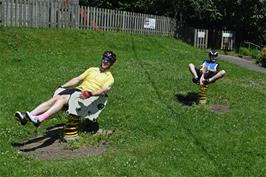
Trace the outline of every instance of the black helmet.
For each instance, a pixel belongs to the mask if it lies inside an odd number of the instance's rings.
[[[210,50],[212,51],[209,51],[209,57],[211,58],[215,57],[218,57],[218,52],[214,50]]]
[[[113,64],[116,60],[116,55],[111,51],[106,51],[103,53],[102,60],[103,61],[107,61],[112,63]]]

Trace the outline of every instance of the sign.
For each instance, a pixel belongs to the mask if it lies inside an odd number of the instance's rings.
[[[156,19],[150,18],[145,18],[144,24],[144,28],[151,29],[155,29]]]
[[[198,34],[197,33],[198,37],[199,38],[204,38],[205,36],[205,32],[197,32]]]
[[[227,32],[223,32],[222,37],[226,37],[227,38],[232,37],[232,33]]]

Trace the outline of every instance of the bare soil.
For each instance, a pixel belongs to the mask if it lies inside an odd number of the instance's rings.
[[[58,126],[47,130],[47,132],[42,136],[35,137],[31,139],[15,145],[18,149],[18,152],[30,157],[35,158],[42,160],[51,160],[68,159],[72,159],[87,156],[95,156],[100,155],[106,151],[106,150],[110,145],[110,143],[103,141],[99,142],[98,145],[92,146],[84,146],[77,149],[70,149],[66,145],[68,144],[61,140],[61,134],[63,127],[64,126]]]
[[[216,105],[212,105],[211,108],[212,111],[217,112],[225,113],[230,111],[230,107],[228,105],[214,104]]]

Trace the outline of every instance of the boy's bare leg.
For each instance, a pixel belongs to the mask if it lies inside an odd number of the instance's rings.
[[[189,69],[191,73],[194,77],[194,78],[198,78],[197,71],[196,73],[195,65],[191,63],[189,65]]]
[[[218,79],[223,77],[224,76],[226,72],[223,70],[220,71],[215,75],[211,78],[210,77],[209,82],[212,82]]]

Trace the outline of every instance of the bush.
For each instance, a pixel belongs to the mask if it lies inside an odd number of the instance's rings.
[[[263,67],[266,67],[266,47],[263,47],[261,51],[261,63]]]
[[[250,56],[250,52],[248,48],[246,48],[240,47],[239,52],[240,55],[245,56]]]
[[[258,60],[260,57],[260,50],[256,49],[250,49],[250,54],[251,52],[250,56],[255,59]]]
[[[249,56],[253,58],[254,60],[255,58],[258,64],[259,62],[260,64],[261,54],[260,50],[259,50],[255,48],[247,48],[241,47],[239,50],[239,55],[244,56]]]

